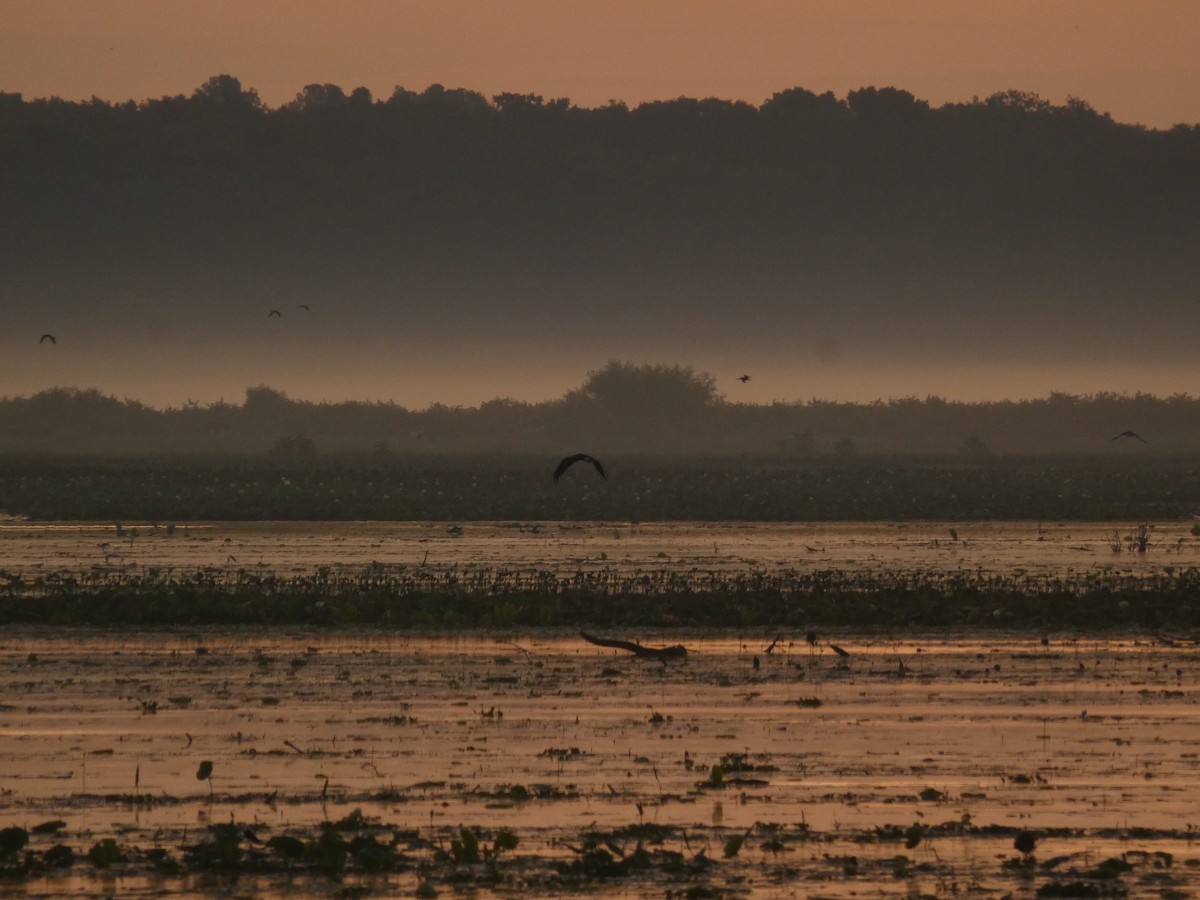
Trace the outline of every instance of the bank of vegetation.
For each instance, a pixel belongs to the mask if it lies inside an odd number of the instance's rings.
[[[86,321],[93,352],[118,354],[206,344],[223,360],[229,342],[279,304],[286,327],[304,303],[321,323],[305,341],[302,359],[330,352],[420,354],[430,340],[461,361],[481,344],[518,346],[534,360],[552,350],[599,355],[645,336],[639,347],[734,345],[739,359],[938,362],[964,366],[980,358],[1085,364],[1190,361],[1196,337],[1189,331],[1200,264],[1193,237],[1200,200],[1200,128],[1191,123],[1162,131],[1121,123],[1077,98],[1060,105],[1018,90],[936,107],[897,87],[865,86],[840,97],[787,85],[761,104],[690,97],[584,109],[563,98],[452,87],[398,88],[385,98],[327,83],[302,86],[293,102],[272,109],[236,77],[218,74],[188,94],[123,102],[0,95],[0,259],[7,307],[24,341]],[[58,348],[64,358],[80,345],[78,330]]]
[[[169,524],[205,520],[543,521],[753,521],[1078,520],[1134,522],[1188,519],[1200,512],[1200,466],[1193,459],[997,458],[983,461],[889,457],[854,459],[707,458],[693,459],[621,456],[604,459],[609,478],[603,481],[590,467],[573,469],[557,484],[550,479],[557,458],[530,456],[350,456],[285,463],[264,457],[55,459],[0,459],[0,513],[34,519]]]
[[[321,567],[304,574],[282,574],[235,566],[189,571],[158,569],[96,569],[87,573],[48,572],[23,576],[0,573],[0,624],[164,627],[211,625],[277,626],[286,624],[331,627],[376,626],[399,629],[547,628],[750,628],[774,631],[770,636],[797,642],[812,627],[908,629],[974,628],[1038,632],[1049,629],[1154,630],[1191,634],[1200,626],[1200,572],[1172,566],[1138,576],[1116,569],[1049,575],[1014,572],[898,570],[878,573],[839,569],[748,569],[743,572],[652,570],[630,572],[604,569],[565,575],[543,570],[473,566],[453,568],[379,564],[358,569]]]
[[[308,84],[291,103],[272,110],[234,76],[217,75],[190,94],[123,102],[77,102],[0,93],[0,223],[24,239],[6,254],[75,247],[97,257],[120,246],[123,264],[151,262],[151,252],[171,248],[170,262],[196,262],[214,248],[245,259],[269,246],[341,260],[348,250],[377,263],[381,252],[413,262],[434,247],[440,260],[475,246],[484,250],[459,262],[523,263],[492,251],[524,247],[546,261],[552,251],[566,264],[619,258],[687,248],[689,259],[717,247],[772,256],[784,249],[811,261],[852,240],[871,259],[901,246],[946,251],[989,248],[994,261],[1015,247],[1097,251],[1095,243],[1133,236],[1138,250],[1152,253],[1165,236],[1177,247],[1192,231],[1200,132],[1190,124],[1163,131],[1119,123],[1076,97],[1060,106],[1019,90],[936,107],[899,88],[863,87],[841,98],[796,87],[781,90],[760,105],[709,97],[582,108],[563,98],[431,86],[419,92],[399,87],[386,99],[331,84]]]
[[[268,387],[249,388],[242,403],[219,402],[161,409],[88,390],[61,388],[26,396],[0,398],[0,459],[29,455],[77,458],[92,456],[231,456],[267,458],[279,463],[312,464],[338,457],[370,458],[376,463],[492,455],[556,457],[583,450],[595,455],[664,456],[692,459],[753,456],[787,462],[840,461],[896,456],[935,457],[978,463],[1001,457],[1073,455],[1128,462],[1130,467],[1171,457],[1200,456],[1200,400],[1187,395],[1052,394],[1040,399],[968,403],[935,397],[905,397],[865,404],[819,400],[757,404],[734,402],[718,390],[714,376],[679,365],[634,364],[615,360],[590,373],[581,386],[556,399],[535,403],[500,398],[475,407],[432,406],[413,410],[391,403],[301,401]]]

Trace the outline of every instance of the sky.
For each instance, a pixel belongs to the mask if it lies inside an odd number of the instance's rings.
[[[190,93],[213,74],[233,74],[271,106],[285,104],[310,82],[367,87],[382,100],[398,85],[417,92],[434,83],[492,94],[506,91],[568,98],[580,106],[706,96],[760,103],[778,91],[797,86],[841,95],[864,86],[895,86],[937,106],[1012,89],[1036,93],[1057,105],[1077,96],[1117,120],[1159,128],[1200,121],[1200,3],[1195,0],[662,0],[347,0],[343,2],[234,0],[5,0],[0,5],[0,90],[37,98],[135,100]],[[1054,366],[1027,359],[1002,377],[957,359],[902,368],[865,358],[815,358],[807,367],[754,367],[754,360],[682,338],[653,347],[616,341],[590,348],[586,356],[548,353],[540,359],[482,342],[449,366],[437,345],[394,355],[383,368],[341,356],[324,367],[315,356],[293,361],[237,346],[215,361],[202,346],[132,352],[117,366],[109,355],[79,349],[71,368],[48,356],[48,346],[27,346],[0,363],[0,394],[28,393],[64,380],[161,406],[241,399],[245,388],[262,382],[308,400],[392,400],[416,408],[432,402],[472,405],[500,395],[535,401],[563,395],[611,358],[683,364],[714,373],[727,397],[761,402],[818,398],[860,401],[931,394],[969,400],[1043,396],[1051,390],[1184,392],[1200,378],[1200,371],[1174,364],[1107,366],[1101,375],[1087,365]],[[735,376],[753,368],[753,381],[739,384]]]
[[[568,98],[580,106],[598,106],[613,98],[631,103],[682,96],[713,96],[759,103],[781,89],[796,86],[838,94],[869,85],[901,87],[937,105],[1011,89],[1035,92],[1057,104],[1077,95],[1118,120],[1158,127],[1200,122],[1200,57],[1194,46],[1200,31],[1200,5],[1193,0],[665,0],[292,0],[285,4],[260,0],[6,0],[0,7],[0,89],[33,97],[121,100],[189,93],[212,74],[233,74],[273,106],[290,101],[306,83],[335,83],[348,90],[361,85],[384,98],[398,85],[419,91],[433,82],[492,94],[507,91]]]

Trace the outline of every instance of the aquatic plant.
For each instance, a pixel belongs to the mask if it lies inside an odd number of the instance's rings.
[[[105,838],[94,844],[87,853],[87,859],[94,867],[105,869],[117,864],[127,862],[127,858],[114,838]]]
[[[28,842],[28,833],[25,829],[18,826],[10,826],[0,830],[0,859],[15,856]]]
[[[510,626],[565,626],[768,627],[800,635],[811,625],[846,627],[962,627],[1043,630],[1056,627],[1189,628],[1200,626],[1200,570],[1167,566],[1137,572],[1099,569],[1049,574],[1020,571],[895,569],[881,572],[845,569],[757,568],[733,571],[669,568],[633,571],[614,566],[566,573],[549,569],[476,566],[446,568],[377,564],[300,573],[214,569],[189,571],[137,570],[50,571],[0,582],[0,623],[40,623],[56,625],[285,625],[351,626],[369,624],[395,629],[492,627],[500,617]],[[173,695],[171,704],[184,707],[191,698]]]
[[[597,491],[556,490],[548,476],[544,457],[462,456],[406,456],[385,462],[366,457],[336,457],[284,469],[262,458],[198,458],[76,459],[8,458],[0,460],[0,511],[33,519],[170,523],[213,520],[312,520],[441,521],[461,530],[462,523],[489,520],[661,521],[974,520],[989,519],[1142,521],[1187,518],[1200,509],[1200,473],[1190,458],[1002,457],[979,462],[915,457],[846,457],[835,461],[744,457],[697,459],[615,457],[611,466],[621,472]],[[132,530],[122,528],[122,539],[135,539]]]
[[[452,840],[450,852],[451,857],[458,863],[471,864],[480,861],[479,839],[473,831],[467,828],[462,828],[457,839]]]

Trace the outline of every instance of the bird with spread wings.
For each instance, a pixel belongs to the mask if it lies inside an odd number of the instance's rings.
[[[1109,440],[1114,441],[1124,438],[1130,438],[1135,439],[1143,443],[1148,444],[1149,442],[1132,430],[1124,430]]]
[[[593,457],[584,453],[573,454],[562,459],[554,471],[552,478],[556,483],[568,468],[576,462],[589,462],[606,481],[607,477],[601,463]]]

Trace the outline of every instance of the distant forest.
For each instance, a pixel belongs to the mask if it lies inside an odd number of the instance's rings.
[[[138,362],[137,378],[155,378],[155,365],[215,369],[245,357],[329,372],[362,356],[380,384],[407,353],[413,380],[435,365],[454,373],[487,348],[506,347],[534,379],[564,360],[617,358],[560,398],[536,403],[501,397],[473,408],[295,401],[273,377],[248,377],[245,400],[159,409],[78,386],[0,399],[0,511],[43,518],[637,518],[1156,518],[1192,515],[1200,508],[1200,399],[1107,393],[979,404],[910,396],[863,405],[823,401],[750,405],[721,396],[713,377],[686,367],[620,362],[725,358],[753,376],[755,365],[941,365],[1068,363],[1102,372],[1107,360],[1162,366],[1195,359],[1200,258],[1200,125],[1157,130],[1117,122],[1078,99],[1059,105],[1017,91],[935,108],[902,89],[866,87],[841,98],[791,87],[761,104],[688,98],[589,109],[532,94],[485,95],[438,85],[376,99],[368,91],[314,83],[274,110],[235,78],[219,74],[188,95],[121,103],[0,96],[0,343],[15,380],[42,332],[74,332],[38,357],[37,383],[89,353],[93,372]],[[289,310],[312,303],[313,327],[270,346],[254,328],[275,302]],[[604,458],[611,480],[574,469],[558,484],[548,477],[559,457],[582,450]]]
[[[309,84],[290,104],[271,110],[235,78],[221,74],[188,95],[130,102],[73,102],[0,93],[0,251],[12,259],[62,248],[142,257],[168,249],[192,257],[257,250],[266,234],[297,251],[323,250],[336,256],[351,239],[356,256],[416,258],[425,249],[498,264],[497,247],[558,255],[565,266],[595,257],[597,242],[626,254],[659,253],[663,241],[772,255],[783,247],[814,259],[848,239],[872,257],[872,238],[885,237],[889,253],[908,241],[927,246],[929,238],[1001,253],[1014,241],[1055,254],[1099,240],[1136,240],[1148,250],[1163,240],[1192,241],[1200,186],[1200,126],[1158,131],[1115,122],[1078,99],[1059,107],[1031,94],[1015,92],[934,108],[901,89],[868,87],[841,98],[793,87],[762,103],[690,98],[588,109],[532,94],[483,94],[433,85],[419,93],[399,88],[385,100],[330,84]],[[481,259],[468,250],[489,247]]]
[[[219,74],[190,94],[127,102],[76,102],[0,94],[0,267],[9,295],[26,304],[101,295],[127,324],[137,321],[143,296],[172,297],[181,315],[200,290],[261,310],[263,291],[273,286],[338,293],[347,316],[388,315],[412,328],[433,316],[459,331],[516,321],[525,333],[563,321],[566,296],[578,331],[730,328],[804,349],[847,322],[918,354],[972,345],[940,331],[949,323],[994,349],[1019,353],[1022,339],[1129,354],[1125,338],[1155,337],[1154,353],[1194,347],[1188,327],[1200,278],[1196,212],[1200,207],[1200,125],[1159,130],[1119,123],[1076,98],[1060,106],[1015,90],[935,108],[902,89],[866,87],[840,98],[795,87],[757,105],[708,97],[582,108],[565,99],[430,86],[419,92],[398,88],[386,99],[331,84],[309,84],[288,104],[271,109],[236,78]]]
[[[504,454],[552,458],[574,452],[706,458],[743,457],[804,461],[848,461],[857,457],[926,456],[980,463],[999,456],[1087,455],[1129,461],[1151,457],[1186,457],[1200,454],[1200,399],[1184,396],[1054,394],[1039,400],[959,404],[932,396],[859,404],[820,401],[758,405],[729,402],[718,393],[713,377],[686,367],[612,361],[560,399],[535,404],[499,398],[476,407],[433,406],[417,411],[387,403],[295,401],[271,387],[252,387],[241,405],[224,402],[161,410],[87,390],[55,389],[30,397],[0,398],[0,456],[213,455],[258,456],[283,464],[302,464],[349,455],[385,460],[453,454]]]

